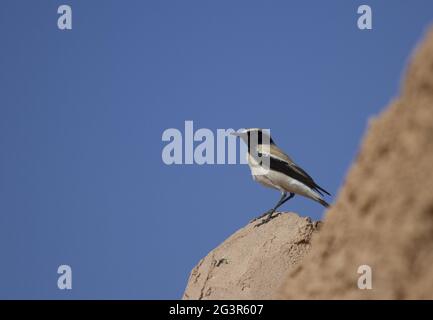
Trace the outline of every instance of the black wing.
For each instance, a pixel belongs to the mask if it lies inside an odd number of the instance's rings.
[[[330,195],[330,193],[315,183],[312,177],[301,168],[294,163],[290,164],[285,161],[269,156],[270,162],[270,169],[284,174],[294,179],[299,181],[317,192],[323,196],[323,192]],[[261,156],[260,152],[258,156]]]

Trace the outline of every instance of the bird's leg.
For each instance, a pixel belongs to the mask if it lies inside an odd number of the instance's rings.
[[[278,202],[275,206],[275,207],[271,209],[261,216],[255,219],[254,221],[258,219],[266,217],[266,218],[262,220],[259,224],[256,225],[256,227],[260,226],[268,222],[274,218],[278,216],[278,215],[273,216],[274,212],[282,205],[289,200],[295,196],[295,194],[294,193],[290,193],[288,197],[286,192],[285,192],[281,194],[283,195],[282,196]]]
[[[265,217],[273,214],[280,204],[283,201],[287,194],[286,192],[283,192],[280,199],[279,200],[275,207],[267,211],[258,217],[257,217],[250,222],[253,222],[257,220],[261,219]]]
[[[276,210],[277,209],[286,202],[295,196],[295,195],[296,194],[291,192],[288,197],[283,200],[278,206],[274,208]]]
[[[267,216],[270,218],[272,215],[281,204],[285,202],[285,198],[287,195],[287,193],[283,191],[281,197],[275,206],[271,209],[267,211],[263,214],[258,217],[257,217],[250,222],[253,222],[257,220],[261,219]]]

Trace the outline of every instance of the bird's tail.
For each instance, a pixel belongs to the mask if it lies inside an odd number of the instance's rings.
[[[318,202],[326,208],[328,208],[330,205],[324,200],[320,198],[319,197],[316,201]]]

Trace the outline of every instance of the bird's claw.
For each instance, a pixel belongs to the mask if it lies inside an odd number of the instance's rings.
[[[267,211],[261,215],[251,220],[250,223],[252,223],[265,217],[271,214],[273,214],[274,210],[272,209],[271,209]]]
[[[263,220],[259,223],[254,226],[257,227],[258,227],[263,225],[267,223],[281,214],[281,213],[274,214],[276,210],[272,209],[270,210],[264,214],[256,218],[251,222],[253,222],[257,220],[261,219]]]

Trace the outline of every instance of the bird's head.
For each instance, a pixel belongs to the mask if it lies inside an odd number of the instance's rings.
[[[251,145],[252,143],[257,144],[274,144],[270,134],[270,130],[268,129],[253,128],[249,128],[247,129],[243,129],[236,132],[231,133],[232,135],[240,137],[247,145]]]

